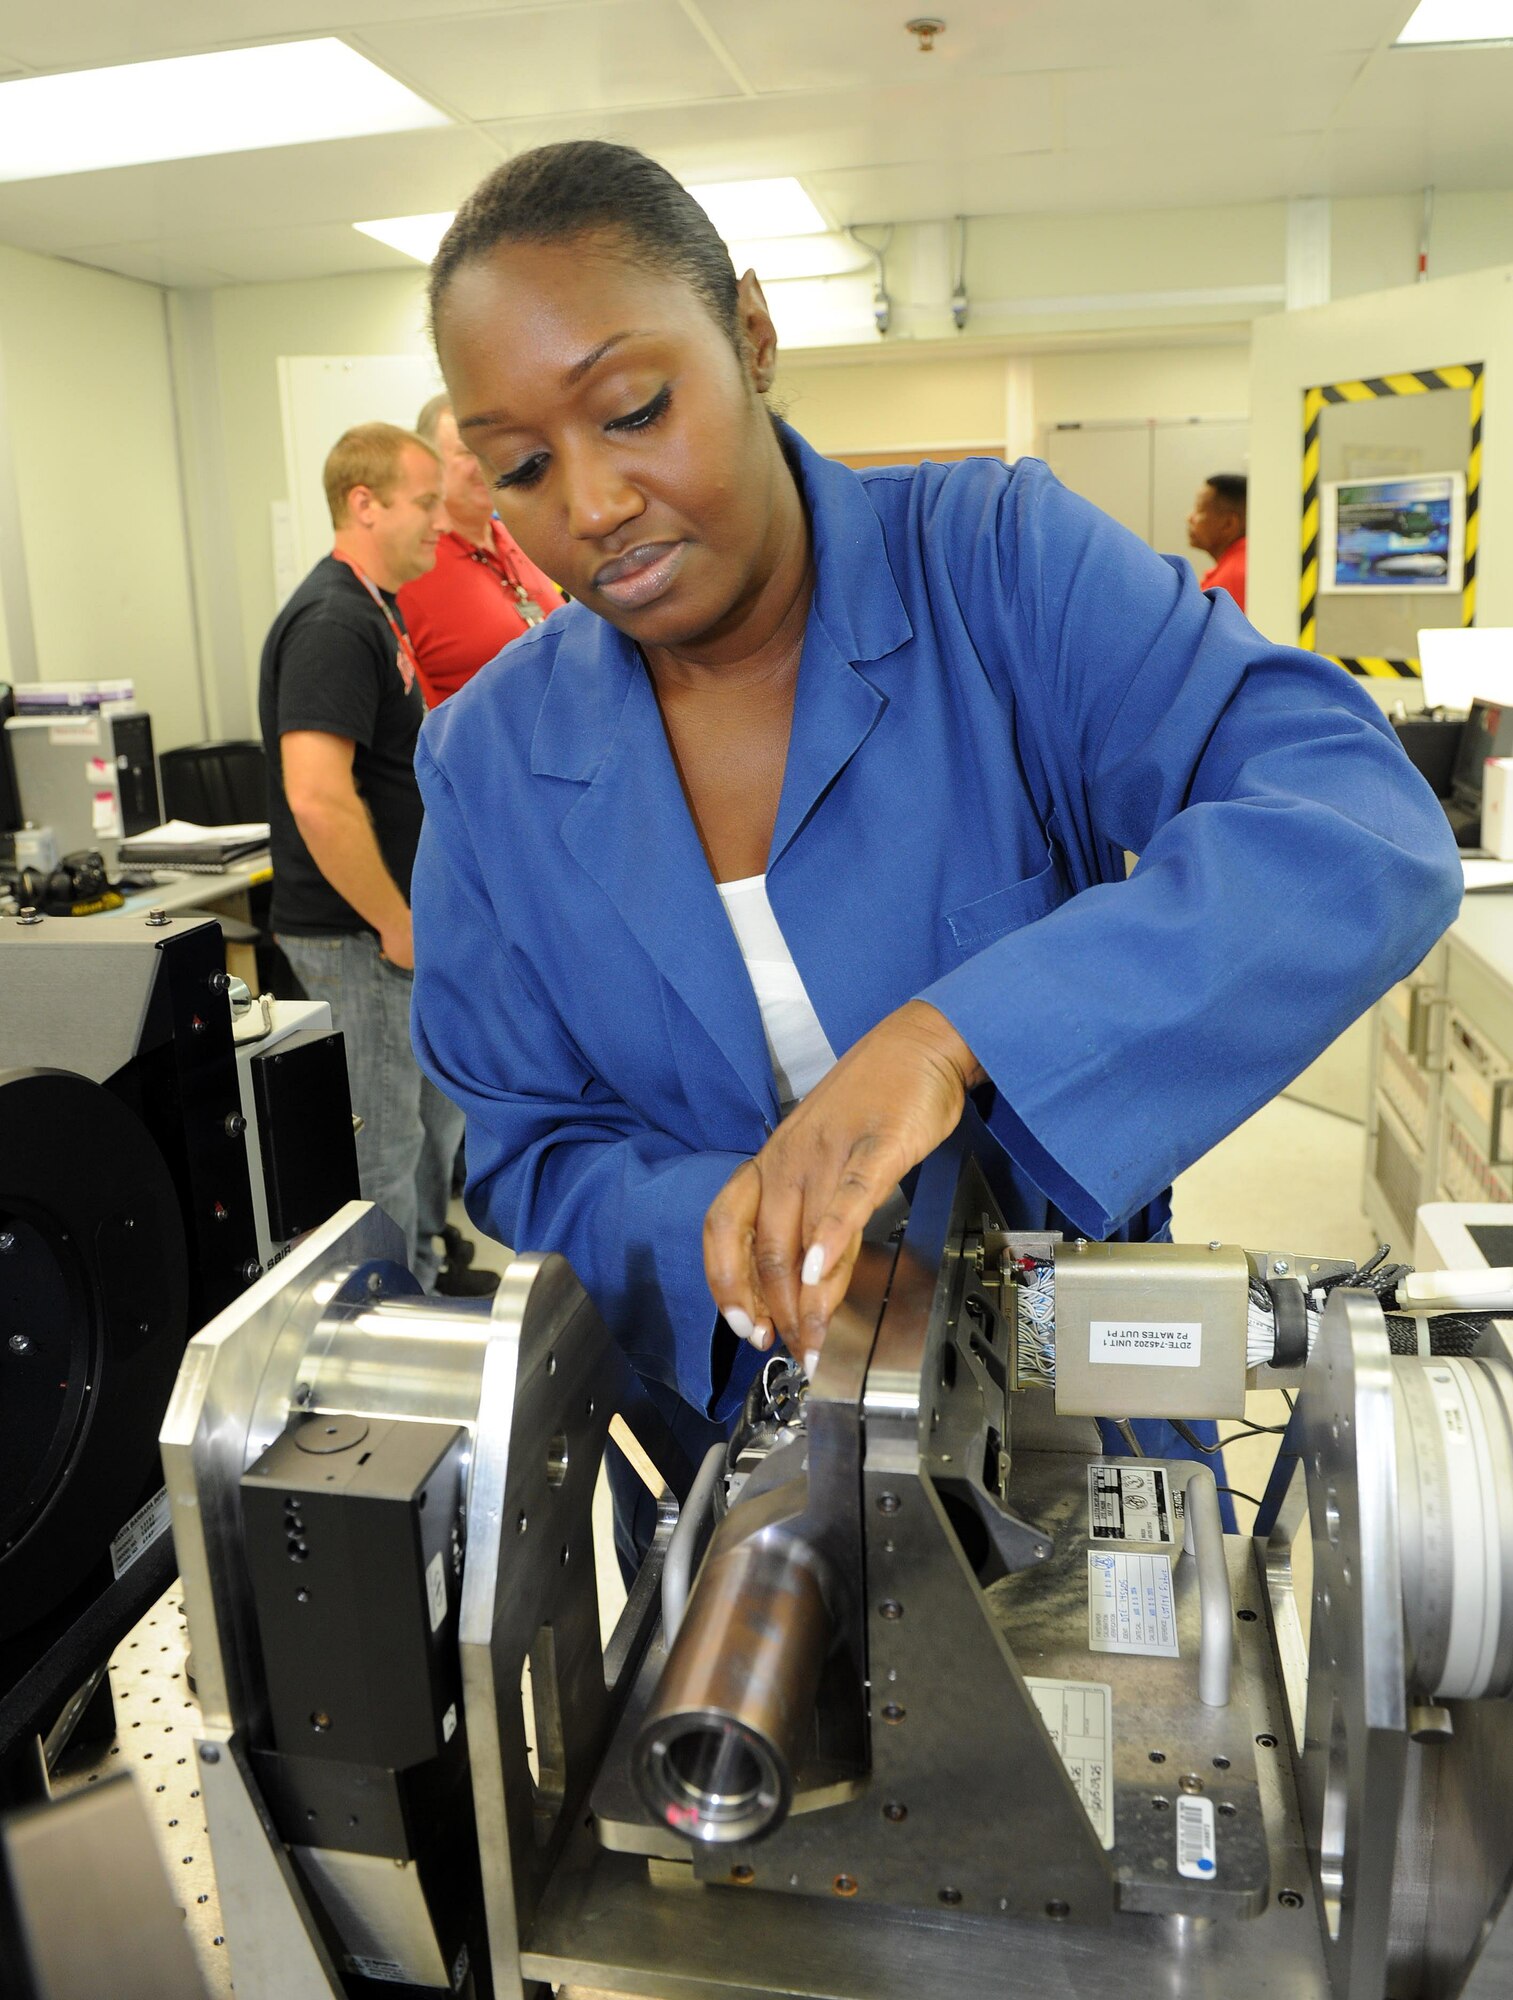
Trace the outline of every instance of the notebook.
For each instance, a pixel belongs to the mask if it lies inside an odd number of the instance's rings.
[[[268,848],[271,827],[264,821],[211,827],[176,819],[123,841],[119,850],[121,864],[192,868],[221,865]]]

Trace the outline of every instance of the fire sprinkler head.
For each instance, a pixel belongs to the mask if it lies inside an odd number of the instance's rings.
[[[936,37],[946,31],[947,23],[940,17],[922,16],[909,19],[904,25],[907,31],[916,37],[920,53],[929,53],[933,48]]]

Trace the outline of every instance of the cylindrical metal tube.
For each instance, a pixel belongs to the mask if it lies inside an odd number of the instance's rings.
[[[1513,1371],[1500,1359],[1395,1357],[1392,1364],[1396,1430],[1401,1561],[1411,1691],[1429,1700],[1501,1698],[1513,1692]]]
[[[1206,1706],[1226,1706],[1230,1699],[1233,1611],[1216,1482],[1211,1469],[1202,1465],[1191,1472],[1185,1490],[1185,1549],[1194,1555],[1198,1574],[1200,1600],[1199,1699]]]
[[[819,1681],[834,1629],[818,1565],[808,1547],[779,1523],[746,1534],[737,1514],[722,1523],[687,1608],[632,1759],[636,1780],[649,1807],[667,1826],[693,1841],[719,1844],[758,1839],[782,1823],[792,1802],[795,1770],[813,1724]]]

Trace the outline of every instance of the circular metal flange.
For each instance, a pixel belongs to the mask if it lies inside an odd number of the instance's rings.
[[[1311,1527],[1313,1576],[1306,1729],[1297,1773],[1306,1837],[1316,1876],[1326,1957],[1349,1976],[1351,1992],[1385,1991],[1396,1839],[1406,1753],[1406,1676],[1392,1357],[1380,1304],[1370,1293],[1336,1290],[1328,1302],[1299,1398]]]
[[[10,1240],[0,1291],[0,1638],[28,1628],[60,1603],[93,1569],[106,1565],[109,1542],[157,1485],[157,1435],[187,1337],[187,1251],[179,1202],[163,1156],[141,1120],[106,1087],[69,1072],[33,1070],[0,1074],[0,1234]]]

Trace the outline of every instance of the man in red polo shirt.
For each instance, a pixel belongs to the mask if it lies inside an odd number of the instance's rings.
[[[435,708],[501,652],[504,647],[563,603],[562,594],[527,557],[494,517],[490,488],[474,454],[461,442],[449,402],[444,394],[432,398],[421,411],[415,430],[436,450],[442,465],[445,526],[437,544],[435,567],[399,592],[400,609],[417,657],[418,673],[427,708]]]
[[[1201,589],[1225,588],[1243,612],[1246,602],[1246,542],[1247,478],[1240,474],[1220,474],[1210,477],[1199,490],[1187,524],[1190,545],[1209,555],[1213,565],[1200,579]]]

